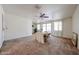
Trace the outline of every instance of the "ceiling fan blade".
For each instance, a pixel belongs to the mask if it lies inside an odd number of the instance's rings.
[[[39,16],[42,17],[46,14],[44,13]]]
[[[44,18],[49,18],[49,16],[44,16]]]

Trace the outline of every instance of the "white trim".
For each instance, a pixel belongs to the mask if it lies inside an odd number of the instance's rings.
[[[32,34],[27,35],[20,36],[13,38],[9,39],[5,39],[5,41],[10,40],[11,40],[24,37],[32,36]]]

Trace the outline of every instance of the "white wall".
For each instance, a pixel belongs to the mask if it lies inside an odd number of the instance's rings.
[[[3,36],[2,25],[2,18],[3,10],[1,4],[0,7],[0,48],[1,48],[3,41]]]
[[[31,35],[32,35],[32,19],[19,16],[18,16],[14,14],[9,13],[5,13],[5,20],[7,28],[6,32],[5,33],[6,35],[5,36],[6,40],[15,39],[15,38],[24,37]]]
[[[63,37],[72,38],[72,18],[66,18],[68,19],[63,19],[63,33],[62,31]]]
[[[77,33],[78,35],[78,49],[79,47],[79,5],[78,5],[76,10],[75,11],[75,12],[72,19],[73,19],[73,32]]]

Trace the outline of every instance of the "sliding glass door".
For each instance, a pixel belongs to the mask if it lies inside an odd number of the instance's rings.
[[[39,23],[37,26],[37,30],[40,31],[41,29],[41,27]]]
[[[43,32],[47,31],[46,26],[46,24],[43,24],[42,27],[42,32]]]
[[[47,23],[42,25],[42,30],[43,32],[47,31],[47,32],[51,33],[51,23]]]
[[[47,23],[47,32],[51,33],[51,23]]]
[[[54,35],[59,36],[63,35],[62,34],[62,21],[55,21],[54,24],[54,32],[53,30],[54,34]]]

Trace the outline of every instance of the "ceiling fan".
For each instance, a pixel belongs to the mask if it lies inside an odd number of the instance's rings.
[[[46,18],[45,19],[49,18],[49,16],[48,16],[44,13],[40,13],[40,15],[34,17],[42,19]]]
[[[44,13],[40,13],[40,18],[48,18],[50,17],[45,15],[47,14]]]
[[[40,15],[35,17],[44,18],[49,18],[49,16],[48,16],[44,13],[40,13]],[[41,6],[37,4],[36,6],[35,4],[35,8],[39,10],[41,7]]]

